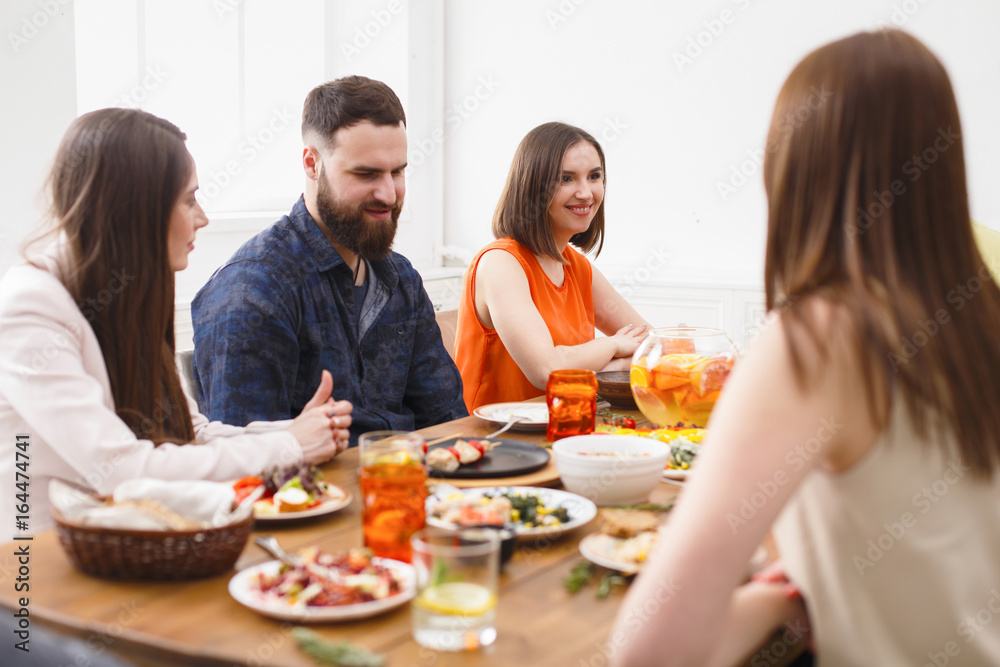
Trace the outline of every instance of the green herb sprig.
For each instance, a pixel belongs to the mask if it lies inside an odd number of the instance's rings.
[[[564,585],[568,592],[575,594],[592,581],[595,574],[595,567],[590,561],[580,561],[564,579]],[[596,593],[597,599],[605,599],[610,593],[612,586],[619,585],[627,585],[630,581],[619,572],[602,568],[603,572]]]
[[[386,659],[384,655],[375,653],[365,647],[344,641],[338,642],[329,642],[316,633],[305,628],[295,627],[291,631],[300,648],[318,664],[331,665],[342,667],[380,667],[385,664]]]
[[[658,512],[664,512],[672,510],[675,502],[671,501],[665,504],[650,503],[646,503],[626,505],[619,505],[607,508],[608,509],[639,510],[644,510]]]
[[[627,585],[628,580],[620,574],[612,571],[607,571],[602,577],[595,596],[599,599],[605,599],[609,594],[613,585]]]
[[[593,564],[588,561],[580,561],[563,580],[567,591],[574,594],[580,591],[591,579],[593,575]]]

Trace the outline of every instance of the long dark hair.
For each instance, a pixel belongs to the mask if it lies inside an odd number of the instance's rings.
[[[67,240],[71,262],[62,279],[96,334],[105,360],[117,413],[140,438],[185,443],[194,441],[193,426],[175,363],[174,310],[174,274],[168,258],[167,239],[170,215],[191,174],[192,165],[185,145],[186,135],[169,122],[137,109],[102,109],[81,116],[69,128],[59,148],[49,179],[54,221]]]
[[[765,278],[768,307],[780,310],[791,341],[793,361],[801,384],[808,381],[801,354],[802,335],[828,352],[806,297],[817,296],[839,305],[851,323],[852,349],[861,364],[865,390],[875,424],[885,427],[892,400],[901,397],[919,433],[954,434],[963,459],[978,475],[989,477],[1000,461],[1000,412],[994,404],[1000,393],[1000,348],[994,335],[1000,320],[1000,294],[974,242],[969,213],[961,127],[953,90],[943,65],[921,42],[900,30],[857,34],[821,48],[807,56],[792,72],[779,94],[770,129],[764,171],[769,210]]]
[[[562,169],[562,161],[569,148],[582,141],[593,145],[600,159],[602,179],[606,179],[605,156],[597,140],[583,129],[558,122],[549,122],[532,129],[522,140],[516,151],[492,221],[492,231],[495,238],[513,238],[537,255],[547,256],[564,263],[564,259],[557,250],[547,212],[557,190]],[[586,252],[596,249],[595,256],[601,252],[605,224],[604,205],[602,201],[587,231],[572,236],[569,242]]]

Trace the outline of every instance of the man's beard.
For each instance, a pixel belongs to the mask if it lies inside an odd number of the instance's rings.
[[[322,223],[330,232],[338,243],[367,261],[377,261],[385,258],[390,253],[396,232],[398,219],[401,211],[402,202],[398,201],[394,206],[389,207],[375,200],[368,200],[354,207],[340,202],[335,198],[322,171],[318,181],[317,198],[317,207]],[[363,209],[390,210],[390,219],[386,221],[365,221]]]

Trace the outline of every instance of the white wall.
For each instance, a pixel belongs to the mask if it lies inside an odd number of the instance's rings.
[[[726,282],[761,283],[766,206],[760,172],[749,156],[763,147],[775,97],[790,70],[808,51],[837,38],[897,21],[928,44],[944,62],[953,79],[963,117],[974,216],[984,223],[1000,229],[1000,193],[994,156],[1000,145],[1000,84],[1000,3],[987,0],[840,0],[831,3],[794,0],[718,0],[711,2],[664,2],[657,0],[512,0],[490,3],[449,0],[446,5],[446,110],[467,99],[468,117],[453,115],[446,144],[445,238],[449,243],[476,249],[491,240],[489,223],[516,145],[528,130],[545,121],[560,120],[587,128],[601,141],[607,156],[607,240],[597,265],[619,280],[653,257],[651,249],[671,255],[665,267],[652,273],[651,282],[703,281],[706,273],[730,276]],[[747,159],[748,182],[725,198],[718,190]],[[496,81],[496,90],[479,102],[472,97],[482,79]],[[677,65],[674,53],[692,58]]]
[[[951,72],[963,117],[974,217],[1000,229],[1000,191],[992,155],[1000,145],[1000,85],[999,3],[990,0],[842,0],[835,3],[794,0],[720,0],[693,2],[642,0],[404,0],[400,10],[348,61],[343,46],[358,43],[358,32],[386,13],[393,0],[324,0],[325,77],[353,72],[384,78],[401,94],[410,120],[411,194],[397,248],[423,268],[441,264],[443,246],[472,252],[490,240],[489,221],[516,145],[531,127],[555,118],[586,127],[601,139],[608,156],[608,238],[598,264],[615,283],[664,317],[649,318],[667,324],[665,303],[656,295],[680,284],[734,290],[760,288],[765,204],[758,170],[748,156],[762,147],[773,102],[784,77],[804,54],[829,40],[899,21],[936,51]],[[7,0],[0,8],[0,138],[0,273],[14,261],[20,240],[39,215],[36,203],[47,166],[76,109],[72,5],[58,0]],[[240,240],[273,218],[270,212],[258,217],[219,215],[202,235],[190,270],[179,279],[179,300],[189,297]],[[717,188],[745,163],[752,175],[725,200]],[[10,39],[34,19],[41,27],[15,51]],[[197,109],[198,98],[161,99],[172,109]],[[682,68],[673,59],[699,40],[703,45]],[[291,19],[275,30],[294,25],[303,5],[287,4]],[[170,6],[166,0],[144,0],[145,12]],[[316,22],[303,25],[303,39],[314,39]],[[247,0],[250,9],[278,0]],[[297,155],[286,162],[298,170]],[[49,17],[44,7],[59,9]]]
[[[19,260],[22,240],[42,219],[47,204],[40,191],[63,133],[76,116],[73,7],[71,3],[52,0],[41,4],[38,0],[5,0],[0,11],[0,155],[0,274]]]

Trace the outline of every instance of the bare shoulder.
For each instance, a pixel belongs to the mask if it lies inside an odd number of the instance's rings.
[[[784,367],[787,379],[796,387],[795,392],[806,401],[814,401],[830,408],[832,414],[851,415],[839,443],[825,454],[829,467],[834,470],[844,470],[861,458],[875,441],[888,406],[887,379],[865,349],[857,318],[847,306],[821,297],[810,297],[792,308],[775,313],[773,326],[760,339],[762,350],[773,367]]]
[[[866,391],[862,390],[866,375],[865,369],[869,361],[860,345],[856,319],[844,305],[819,297],[807,297],[787,307],[778,306],[772,310],[762,333],[751,343],[740,365],[755,376],[757,382],[769,381],[773,392],[782,392],[789,403],[813,402],[853,413],[867,405]]]
[[[810,296],[786,306],[778,307],[771,313],[768,322],[775,329],[772,343],[783,348],[794,364],[799,362],[806,376],[828,371],[830,366],[857,368],[862,362],[852,344],[856,340],[857,324],[849,309],[844,305],[820,296]]]
[[[524,269],[518,259],[510,253],[502,249],[491,249],[483,254],[476,270],[476,282],[478,287],[502,286],[506,289],[527,286],[527,277]]]
[[[499,272],[515,270],[523,273],[521,265],[517,258],[512,254],[506,250],[501,248],[493,248],[485,252],[481,257],[478,265],[477,274]]]
[[[473,288],[476,314],[481,324],[489,328],[497,328],[496,317],[500,317],[502,327],[504,313],[519,308],[531,302],[530,288],[526,274],[517,258],[503,249],[494,248],[484,252],[477,264]]]

